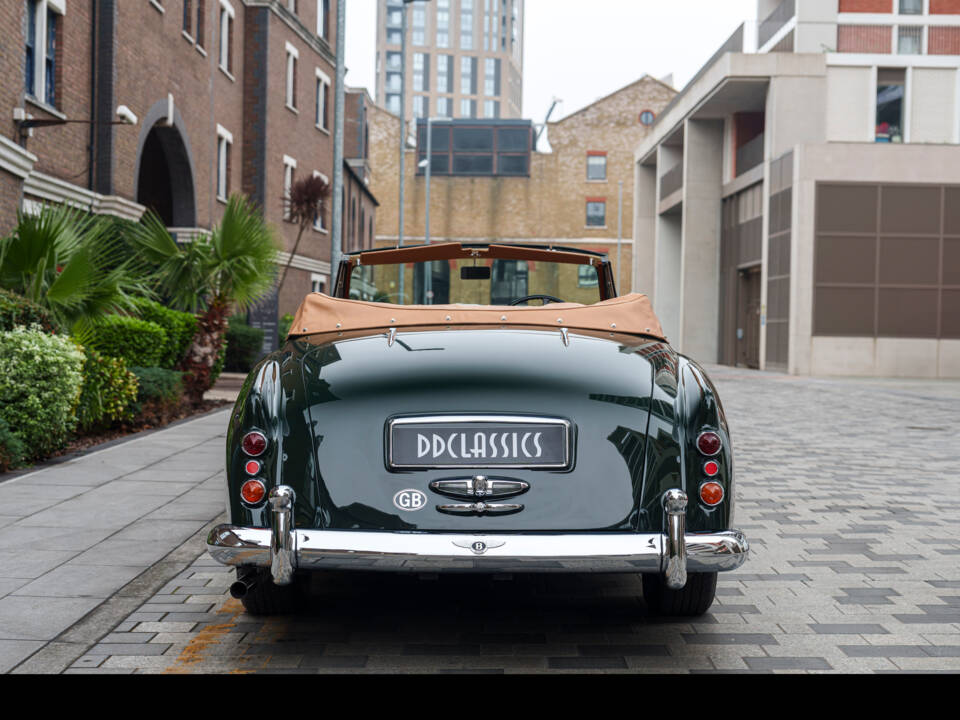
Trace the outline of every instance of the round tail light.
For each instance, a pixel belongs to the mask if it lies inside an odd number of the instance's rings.
[[[723,486],[716,482],[711,481],[702,484],[700,488],[700,496],[702,501],[707,505],[712,507],[717,505],[723,500],[724,494]]]
[[[241,487],[240,493],[243,500],[250,505],[256,505],[263,501],[266,494],[266,488],[262,481],[255,479],[245,481]]]
[[[722,441],[717,433],[710,431],[699,434],[696,442],[698,450],[704,455],[709,456],[713,456],[719,453],[722,447]]]
[[[717,475],[720,469],[719,464],[716,460],[709,460],[704,463],[703,468],[703,473],[709,477],[713,477]]]
[[[256,475],[260,472],[261,466],[260,462],[256,460],[248,460],[245,464],[245,470],[247,474],[252,475]]]
[[[243,438],[241,443],[243,451],[248,455],[256,457],[262,454],[266,450],[267,444],[267,438],[260,432],[254,431],[246,434]]]

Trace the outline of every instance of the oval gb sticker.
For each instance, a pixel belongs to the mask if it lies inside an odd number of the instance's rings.
[[[426,506],[427,498],[423,492],[415,489],[405,489],[396,493],[393,498],[393,503],[399,510],[410,512],[419,510]]]

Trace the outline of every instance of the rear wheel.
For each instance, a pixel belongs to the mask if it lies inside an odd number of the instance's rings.
[[[279,586],[274,583],[269,572],[265,571],[260,571],[242,576],[238,572],[238,577],[248,584],[246,591],[240,599],[246,611],[251,615],[264,616],[290,614],[302,607],[305,588],[306,584],[300,575],[294,575],[293,581],[290,585]]]
[[[717,578],[717,572],[710,573],[688,573],[686,585],[682,589],[674,590],[668,588],[662,574],[643,574],[643,596],[649,610],[652,614],[666,616],[698,616],[704,614],[710,607],[715,597]]]

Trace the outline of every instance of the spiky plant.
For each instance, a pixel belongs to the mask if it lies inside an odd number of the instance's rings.
[[[276,257],[279,247],[274,234],[257,207],[241,195],[232,195],[221,222],[208,238],[199,238],[182,246],[177,244],[159,218],[149,212],[131,236],[131,241],[145,259],[157,267],[158,291],[169,299],[172,306],[195,313],[198,318],[198,332],[179,367],[186,372],[185,385],[192,402],[201,403],[204,392],[211,387],[211,372],[223,345],[229,315],[235,311],[245,311],[264,297],[273,287],[276,274]]]
[[[288,198],[284,198],[284,209],[287,217],[299,226],[296,241],[285,266],[278,286],[278,290],[282,287],[293,259],[296,254],[303,235],[308,227],[316,222],[318,218],[323,216],[326,210],[326,201],[331,192],[330,184],[319,176],[308,176],[296,180],[292,183]]]

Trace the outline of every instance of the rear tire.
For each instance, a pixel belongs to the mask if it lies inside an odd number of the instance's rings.
[[[686,585],[682,589],[674,590],[667,588],[665,580],[661,574],[642,574],[643,596],[649,610],[652,614],[662,616],[691,617],[703,615],[711,606],[715,597],[717,578],[717,572],[710,573],[688,573]]]
[[[258,616],[282,615],[294,613],[302,607],[305,584],[302,577],[295,575],[291,584],[284,586],[279,586],[274,583],[269,572],[261,572],[256,575],[256,582],[253,587],[249,588],[241,601],[247,613]]]

